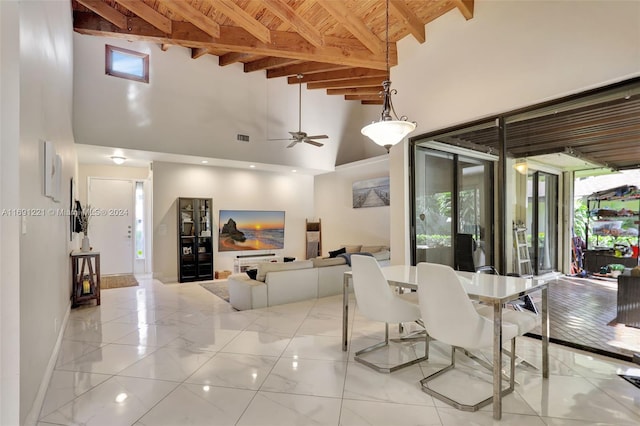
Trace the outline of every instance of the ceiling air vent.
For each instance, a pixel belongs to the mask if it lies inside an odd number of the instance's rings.
[[[249,135],[237,134],[237,141],[248,142],[250,141]]]

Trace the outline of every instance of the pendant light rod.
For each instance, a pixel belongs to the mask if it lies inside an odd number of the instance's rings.
[[[300,133],[301,129],[301,83],[302,85],[301,81],[303,77],[303,75],[301,74],[297,74],[297,78],[299,83],[299,128],[298,130]]]
[[[391,96],[398,92],[391,89],[390,73],[389,46],[389,0],[386,0],[385,21],[386,61],[386,68],[387,74],[386,78],[382,83],[383,89],[382,93],[383,97],[383,106],[380,121],[370,124],[362,128],[361,133],[371,139],[377,144],[385,147],[388,153],[391,147],[399,142],[416,128],[416,122],[409,122],[407,116],[398,117],[393,106]]]

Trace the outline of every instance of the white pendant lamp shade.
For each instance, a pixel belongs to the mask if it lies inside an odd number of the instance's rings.
[[[369,138],[377,144],[386,148],[388,153],[392,146],[400,142],[410,133],[416,129],[416,123],[408,121],[406,116],[398,117],[394,109],[391,96],[397,92],[391,89],[389,57],[389,0],[386,0],[386,62],[387,78],[382,82],[383,90],[381,93],[383,97],[383,110],[379,121],[366,126],[361,129],[361,133]]]
[[[378,145],[389,148],[394,145],[400,142],[410,133],[415,130],[416,124],[413,122],[397,120],[388,120],[386,121],[382,121],[374,122],[362,128],[361,133],[369,138]]]

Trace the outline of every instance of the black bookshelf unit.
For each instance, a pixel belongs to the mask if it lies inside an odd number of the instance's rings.
[[[181,197],[177,199],[178,214],[178,268],[179,282],[186,282],[208,280],[212,280],[214,275],[212,234],[211,221],[211,212],[212,200],[204,198],[185,198]]]

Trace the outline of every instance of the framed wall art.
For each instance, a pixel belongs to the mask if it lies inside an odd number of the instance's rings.
[[[390,205],[390,182],[389,177],[379,177],[381,178],[376,178],[359,181],[354,182],[352,186],[352,202],[353,208],[388,206]]]

